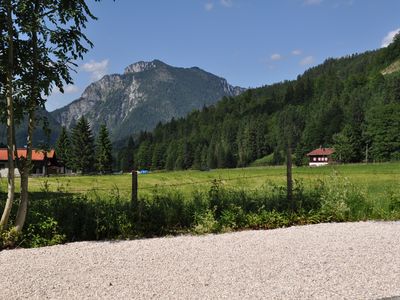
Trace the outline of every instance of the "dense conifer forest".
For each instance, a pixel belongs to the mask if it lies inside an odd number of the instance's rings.
[[[118,154],[118,167],[128,171],[132,166],[132,155],[134,168],[179,170],[177,169],[201,169],[242,167],[251,164],[281,164],[284,160],[283,151],[289,136],[295,162],[298,166],[306,162],[305,154],[317,147],[334,147],[336,151],[336,159],[342,162],[385,161],[400,159],[400,36],[398,35],[392,44],[385,48],[335,59],[329,58],[322,64],[308,70],[296,79],[249,90],[236,97],[225,97],[215,105],[193,112],[184,118],[174,119],[165,124],[160,124],[151,132],[143,132],[134,139],[130,139]]]

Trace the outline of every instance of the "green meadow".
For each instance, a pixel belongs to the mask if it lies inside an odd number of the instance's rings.
[[[285,185],[286,175],[286,170],[284,166],[276,167],[255,167],[231,169],[217,169],[209,171],[199,171],[195,170],[162,172],[152,172],[148,174],[138,174],[139,196],[153,193],[154,190],[171,189],[178,191],[189,196],[193,191],[207,191],[215,180],[219,181],[222,186],[229,188],[235,188],[249,190],[257,189],[270,184],[279,185]],[[336,176],[347,179],[360,188],[370,200],[379,199],[382,195],[393,192],[398,193],[400,189],[400,163],[390,163],[336,165],[321,167],[299,167],[293,169],[293,179],[300,183],[306,188],[312,188],[319,180],[329,181],[331,177]],[[131,174],[116,175],[80,176],[36,177],[30,178],[30,192],[46,191],[55,192],[60,191],[74,193],[89,193],[94,192],[101,194],[119,193],[123,198],[129,197],[131,190]],[[1,178],[0,188],[4,191],[6,190],[6,178]]]
[[[240,169],[218,169],[204,172],[195,170],[168,172],[154,172],[144,175],[138,175],[139,191],[139,203],[130,203],[131,187],[131,174],[99,176],[35,177],[30,178],[31,200],[27,218],[26,231],[20,236],[4,235],[0,237],[0,249],[20,245],[27,247],[34,247],[57,244],[70,241],[116,239],[159,236],[191,232],[196,234],[226,232],[234,230],[253,229],[266,229],[324,222],[335,222],[369,220],[400,220],[400,163],[391,163],[342,165],[335,165],[315,168],[305,167],[293,168],[294,181],[293,202],[286,201],[285,177],[286,171],[285,167],[252,167]],[[6,179],[2,178],[0,184],[0,207],[5,206],[6,192]],[[17,208],[17,201],[14,202],[13,216]]]

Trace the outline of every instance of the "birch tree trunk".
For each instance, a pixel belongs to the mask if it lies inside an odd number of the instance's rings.
[[[35,111],[36,110],[32,109],[29,114],[28,132],[27,143],[27,148],[26,159],[24,159],[19,170],[20,172],[20,180],[21,188],[20,197],[20,201],[16,218],[15,227],[17,232],[21,232],[25,222],[28,208],[29,198],[28,190],[29,184],[29,177],[31,169],[32,163],[31,165],[32,159],[32,138],[34,129],[35,121]]]
[[[7,17],[6,25],[8,29],[8,59],[6,77],[6,90],[7,112],[7,144],[8,166],[8,190],[6,203],[0,222],[0,229],[1,229],[7,226],[13,203],[15,194],[15,168],[13,155],[16,149],[13,138],[14,134],[14,118],[13,95],[13,88],[14,54],[13,34],[12,5],[11,0],[9,0],[4,4],[6,5]]]
[[[29,187],[29,177],[32,165],[32,145],[33,134],[35,127],[35,113],[37,104],[37,100],[40,96],[39,92],[38,83],[39,66],[38,61],[38,49],[37,26],[39,10],[38,0],[35,0],[34,17],[31,33],[32,35],[32,70],[31,91],[30,98],[28,102],[28,110],[29,114],[26,151],[26,157],[21,165],[19,169],[20,173],[20,185],[21,183],[20,201],[16,218],[15,227],[17,232],[21,232],[25,222],[28,209],[29,199],[28,189]]]

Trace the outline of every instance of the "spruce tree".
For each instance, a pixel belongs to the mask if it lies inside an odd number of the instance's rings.
[[[96,155],[97,169],[100,173],[104,174],[105,173],[111,173],[112,171],[112,145],[110,140],[108,131],[106,127],[107,126],[103,124],[100,128],[99,134],[97,139],[96,148]]]
[[[175,141],[172,141],[169,145],[167,149],[166,158],[166,163],[165,168],[168,170],[174,170],[175,166],[176,157],[177,157],[176,145]]]
[[[71,160],[73,169],[84,174],[94,171],[95,152],[94,145],[94,139],[90,127],[87,120],[83,117],[81,117],[72,131],[72,151]]]
[[[160,170],[164,168],[165,166],[165,160],[164,155],[165,149],[164,145],[160,144],[156,144],[153,150],[153,152],[151,164],[151,168],[156,170]]]
[[[138,149],[136,156],[136,163],[138,168],[141,169],[149,169],[152,161],[152,153],[151,144],[149,140],[145,140],[140,146]]]
[[[64,168],[64,172],[65,174],[65,169],[66,167],[70,168],[71,166],[71,162],[70,158],[71,154],[71,147],[70,140],[68,134],[68,133],[65,127],[62,127],[62,130],[60,134],[56,143],[56,153],[58,161],[61,163]]]
[[[127,143],[118,153],[117,162],[116,167],[125,172],[131,172],[135,167],[134,162],[134,158],[135,144],[132,136],[130,136]]]

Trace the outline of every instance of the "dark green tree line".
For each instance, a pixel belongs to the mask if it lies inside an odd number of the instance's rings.
[[[234,98],[225,97],[215,105],[193,112],[184,118],[174,119],[165,124],[160,124],[151,132],[142,132],[135,139],[133,168],[165,169],[190,169],[227,168],[248,166],[260,158],[269,163],[284,163],[288,147],[281,146],[288,143],[285,126],[282,117],[290,111],[291,118],[294,122],[291,128],[295,137],[290,143],[290,150],[296,165],[304,164],[307,160],[306,153],[320,146],[337,148],[336,157],[343,162],[360,162],[365,160],[368,147],[370,160],[387,160],[398,159],[397,141],[400,133],[397,126],[397,105],[400,101],[399,90],[400,70],[394,70],[392,65],[400,59],[400,39],[398,35],[392,44],[382,49],[335,59],[328,59],[321,65],[310,69],[293,81],[287,81],[255,89],[251,89]]]

